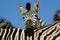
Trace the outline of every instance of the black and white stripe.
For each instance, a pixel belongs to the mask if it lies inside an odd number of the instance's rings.
[[[28,30],[16,28],[12,29],[2,29],[1,27],[0,31],[1,30],[0,36],[0,40],[27,40],[31,38],[34,38],[33,33],[33,31],[28,32]],[[30,32],[31,32],[31,33],[30,34]]]
[[[30,30],[17,28],[9,29],[2,29],[1,27],[0,31],[1,29],[0,36],[0,40],[60,40],[60,23],[55,23],[55,24],[48,26],[40,30],[41,29]]]
[[[8,28],[6,29],[14,28],[12,24],[9,22],[4,21],[4,19],[0,19],[0,28],[4,28],[2,29]]]

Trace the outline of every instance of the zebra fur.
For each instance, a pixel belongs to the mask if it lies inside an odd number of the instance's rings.
[[[2,29],[8,28],[6,29],[14,28],[14,26],[10,23],[12,22],[7,21],[7,22],[3,20],[5,19],[0,19],[0,28],[4,28]]]
[[[2,29],[1,27],[0,31],[1,29],[0,36],[0,40],[60,40],[60,21],[53,24],[54,25],[49,25],[42,29],[38,29],[30,30],[17,28],[9,29]]]
[[[34,9],[32,9],[29,2],[28,3],[26,3],[26,9],[25,9],[21,6],[19,7],[19,10],[23,16],[23,18],[25,23],[25,28],[29,29],[30,28],[34,29],[35,28],[41,29],[44,28],[46,26],[46,23],[42,19],[38,17],[38,11],[40,10],[40,4],[39,1],[37,1],[35,2]],[[26,10],[27,9],[27,10]]]

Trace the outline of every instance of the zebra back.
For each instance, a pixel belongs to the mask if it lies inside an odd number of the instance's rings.
[[[38,29],[30,30],[17,28],[9,29],[2,29],[1,27],[0,31],[1,29],[0,36],[0,40],[60,40],[60,22],[57,22],[52,25],[46,26],[46,27],[42,29]]]

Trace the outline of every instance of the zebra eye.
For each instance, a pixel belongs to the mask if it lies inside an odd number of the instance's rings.
[[[35,17],[38,17],[36,14]]]
[[[25,19],[25,17],[22,18]]]

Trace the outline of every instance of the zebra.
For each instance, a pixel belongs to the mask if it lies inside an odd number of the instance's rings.
[[[10,23],[12,22],[7,21],[7,22],[3,19],[0,18],[0,28],[4,28],[2,29],[8,28],[6,29],[14,28],[14,26]]]
[[[35,28],[41,29],[44,28],[46,26],[46,23],[41,19],[38,17],[38,12],[40,8],[40,5],[38,1],[35,2],[34,9],[32,9],[30,3],[28,2],[26,3],[26,9],[23,8],[22,6],[19,6],[19,10],[22,13],[23,17],[27,30],[28,28],[32,28],[33,30]],[[26,10],[27,9],[27,10]]]
[[[55,21],[59,21],[60,19],[60,9],[59,11],[58,9],[54,15],[53,20]]]
[[[26,29],[15,28],[11,29],[6,29],[0,28],[1,32],[0,33],[0,40],[60,40],[60,21],[57,22],[53,24],[49,25],[42,29],[35,29],[31,31],[30,31]]]

